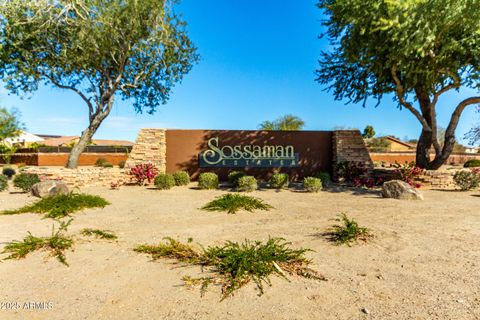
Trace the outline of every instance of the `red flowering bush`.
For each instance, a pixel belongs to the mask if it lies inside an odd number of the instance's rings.
[[[384,181],[380,178],[374,178],[370,177],[368,168],[362,163],[344,161],[339,163],[337,171],[338,175],[344,182],[348,182],[352,183],[356,187],[363,187],[372,188],[382,183]]]
[[[130,169],[129,175],[131,176],[131,179],[135,179],[137,184],[142,185],[144,185],[147,180],[150,184],[154,179],[158,173],[158,169],[151,163],[145,163],[143,164],[139,164],[134,167]]]
[[[415,178],[422,174],[424,170],[421,168],[417,167],[415,163],[414,162],[410,162],[403,165],[396,164],[398,178],[403,181],[416,188],[420,188],[421,184],[415,182]]]

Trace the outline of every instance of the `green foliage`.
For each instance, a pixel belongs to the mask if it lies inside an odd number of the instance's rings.
[[[271,178],[269,182],[270,187],[277,189],[289,188],[288,187],[290,178],[288,174],[284,173],[274,173]]]
[[[119,162],[118,165],[120,169],[124,169],[125,167],[126,162],[127,161],[123,160]]]
[[[70,249],[74,243],[73,239],[64,235],[72,220],[67,222],[59,221],[60,225],[58,230],[55,233],[54,226],[52,226],[52,233],[50,237],[35,237],[29,232],[23,241],[13,241],[6,244],[2,252],[2,253],[11,254],[3,260],[12,259],[21,259],[26,257],[30,253],[39,250],[43,250],[48,251],[51,256],[55,256],[59,262],[67,266],[68,266],[64,251]]]
[[[97,167],[109,168],[113,168],[113,164],[109,163],[106,158],[101,157],[96,160],[95,165]]]
[[[204,172],[199,175],[198,182],[198,187],[201,189],[216,189],[218,188],[219,182],[218,175],[214,173],[208,172]]]
[[[175,259],[182,262],[197,263],[201,263],[202,259],[200,254],[190,245],[182,243],[169,237],[165,237],[166,243],[164,244],[161,243],[157,245],[140,245],[133,249],[135,252],[142,253],[151,254],[153,259],[166,258],[171,259]]]
[[[115,240],[118,238],[117,237],[113,232],[106,230],[94,229],[88,228],[84,228],[83,230],[82,228],[81,234],[85,236],[93,236],[97,238],[111,240]]]
[[[257,181],[255,177],[251,176],[244,176],[238,179],[238,185],[236,189],[238,191],[251,192],[257,189],[258,187]]]
[[[0,215],[9,215],[27,213],[45,213],[45,217],[55,219],[65,217],[77,211],[87,208],[102,208],[110,204],[106,200],[98,196],[83,194],[70,193],[66,195],[58,195],[44,198],[34,203],[15,210],[9,210],[1,211]]]
[[[4,1],[0,7],[0,44],[0,79],[5,82],[5,88],[14,94],[35,92],[41,83],[72,91],[81,97],[89,111],[89,128],[82,133],[81,141],[86,142],[90,139],[104,119],[109,115],[116,97],[130,101],[137,112],[153,113],[161,105],[166,103],[173,87],[188,73],[199,58],[186,32],[186,24],[174,11],[175,4],[156,0],[144,0],[106,1],[102,0],[72,1],[61,0],[59,1]],[[81,144],[71,152],[81,152]]]
[[[95,163],[95,166],[99,167],[103,167],[105,163],[108,163],[107,159],[102,157],[100,158],[98,158]]]
[[[475,170],[461,170],[456,172],[453,178],[454,181],[457,186],[463,191],[471,190],[477,188],[480,184],[480,171],[473,169]]]
[[[322,190],[322,181],[320,178],[310,177],[305,177],[303,181],[303,187],[306,191],[311,192],[317,192],[321,190]]]
[[[236,188],[238,186],[238,182],[240,178],[245,176],[248,175],[244,172],[238,171],[233,171],[228,174],[228,178],[227,179],[229,184]]]
[[[17,175],[16,175],[13,181],[14,186],[21,189],[25,192],[30,192],[31,189],[35,184],[40,182],[40,178],[37,174],[21,173]]]
[[[470,160],[469,160],[464,163],[464,167],[466,168],[471,167],[480,167],[480,160],[478,159],[472,159]]]
[[[0,155],[5,162],[6,164],[10,164],[12,156],[14,155],[17,150],[18,149],[14,146],[11,146],[4,144],[0,142]]]
[[[374,137],[376,133],[373,127],[374,126],[368,125],[364,128],[363,134],[362,132],[362,137],[365,139],[370,139]]]
[[[8,178],[9,179],[11,179],[16,173],[16,172],[13,168],[9,167],[4,167],[2,170],[2,174]]]
[[[8,187],[8,180],[6,176],[2,175],[0,175],[0,192],[1,192],[7,189]]]
[[[190,176],[188,172],[184,171],[178,171],[174,173],[173,172],[174,181],[175,179],[175,184],[178,186],[184,186],[189,184],[190,182]]]
[[[154,182],[155,186],[159,189],[163,190],[167,190],[170,189],[175,186],[175,180],[173,175],[169,174],[158,173],[154,180]]]
[[[206,204],[202,209],[209,211],[225,211],[230,214],[233,214],[240,210],[245,210],[252,213],[255,209],[262,210],[267,210],[267,211],[273,207],[263,202],[264,201],[254,197],[237,194],[225,194],[225,195],[218,197],[212,201]]]
[[[320,172],[316,174],[315,177],[320,179],[322,183],[322,187],[325,188],[329,186],[331,182],[331,177],[329,173],[327,172]]]
[[[348,218],[344,212],[335,220],[342,223],[341,224],[335,225],[326,234],[330,240],[338,243],[343,244],[351,245],[352,242],[358,242],[358,240],[364,241],[368,241],[372,236],[368,228],[360,227],[357,222],[353,219]]]
[[[297,116],[288,114],[279,118],[274,121],[265,121],[259,125],[261,130],[278,131],[291,131],[302,130],[305,125],[305,123],[302,119]]]
[[[290,243],[281,238],[271,238],[266,242],[246,240],[242,243],[228,241],[221,246],[211,246],[201,251],[196,250],[190,245],[181,243],[171,238],[166,238],[166,243],[153,246],[149,245],[141,245],[133,250],[137,252],[151,254],[153,259],[166,258],[210,268],[214,274],[210,277],[195,278],[187,277],[182,278],[186,284],[193,285],[200,284],[202,295],[210,283],[218,283],[222,285],[222,299],[232,296],[235,291],[252,281],[256,284],[261,296],[264,292],[264,284],[271,285],[270,277],[273,273],[287,280],[287,274],[300,276],[311,279],[326,280],[324,276],[307,266],[312,262],[304,256],[308,249],[290,249]]]
[[[340,100],[345,99],[349,102],[366,104],[368,98],[374,98],[379,104],[383,96],[394,97],[400,108],[405,108],[411,112],[422,125],[422,132],[417,155],[417,165],[433,169],[440,167],[453,149],[455,141],[455,132],[460,116],[466,107],[480,102],[478,95],[465,99],[451,109],[454,110],[443,141],[446,148],[441,147],[442,142],[435,135],[437,122],[435,109],[437,103],[444,93],[454,90],[470,88],[477,92],[480,86],[480,67],[476,57],[480,56],[480,10],[471,10],[480,5],[478,0],[383,1],[379,0],[319,0],[318,5],[325,16],[323,24],[326,28],[325,34],[332,45],[320,55],[317,81],[333,92],[335,99]],[[436,157],[430,161],[428,151],[433,146],[436,150]]]
[[[14,137],[18,136],[21,132],[23,128],[23,124],[19,121],[20,115],[18,110],[14,109],[9,111],[5,108],[0,108],[0,142],[5,139]]]

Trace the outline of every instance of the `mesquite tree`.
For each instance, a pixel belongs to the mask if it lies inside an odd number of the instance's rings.
[[[112,109],[115,98],[132,101],[135,111],[152,113],[168,100],[171,89],[191,68],[198,58],[195,48],[186,34],[185,24],[175,13],[171,2],[158,0],[0,0],[0,77],[11,92],[16,94],[35,91],[41,82],[74,92],[85,102],[89,113],[89,125],[82,133],[80,140],[73,148],[68,159],[67,167],[76,168],[79,156]]]
[[[430,169],[437,169],[447,160],[455,145],[455,132],[462,113],[467,106],[480,103],[480,96],[470,96],[459,102],[454,108],[445,133],[444,141],[439,141],[437,134],[437,126],[436,105],[443,94],[450,91],[471,88],[478,92],[480,87],[480,0],[414,0],[396,1],[374,0],[320,0],[318,6],[325,14],[327,19],[322,23],[327,29],[325,35],[330,39],[331,49],[321,55],[317,81],[332,90],[337,100],[344,99],[354,103],[366,102],[369,97],[376,99],[378,104],[385,94],[392,94],[400,107],[409,110],[421,124],[422,130],[417,146],[416,162],[419,167]],[[433,145],[434,158],[430,160],[430,151]]]

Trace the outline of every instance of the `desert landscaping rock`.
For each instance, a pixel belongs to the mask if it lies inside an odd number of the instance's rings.
[[[40,182],[36,184],[33,186],[31,191],[33,196],[39,197],[40,198],[44,198],[50,196],[58,195],[63,194],[68,194],[69,190],[66,184],[60,181],[48,180],[46,181]]]
[[[382,187],[382,196],[385,198],[392,198],[402,200],[424,200],[423,195],[417,190],[404,181],[398,180],[393,180],[384,183]]]

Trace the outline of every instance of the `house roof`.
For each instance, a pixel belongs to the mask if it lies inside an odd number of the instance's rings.
[[[46,139],[41,143],[49,146],[66,146],[70,144],[79,140],[80,136],[62,136],[54,138]],[[117,140],[97,139],[92,139],[92,145],[103,146],[131,146],[134,144],[130,141],[124,140]]]
[[[392,142],[408,147],[410,149],[415,149],[415,145],[413,144],[408,143],[400,140],[396,138],[389,136],[387,136],[384,138]]]

